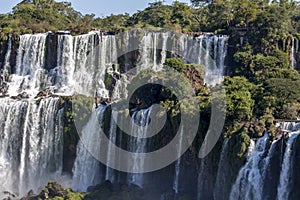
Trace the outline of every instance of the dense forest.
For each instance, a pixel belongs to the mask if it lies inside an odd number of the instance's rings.
[[[300,3],[294,1],[234,0],[191,0],[191,6],[175,0],[171,5],[167,5],[160,1],[149,3],[148,7],[131,15],[127,13],[100,17],[90,14],[83,15],[79,12],[73,9],[70,2],[57,2],[53,0],[24,0],[13,8],[12,13],[0,14],[0,43],[2,47],[6,45],[9,35],[16,41],[20,34],[47,32],[51,31],[55,33],[60,30],[70,30],[72,35],[77,35],[87,33],[92,30],[98,30],[109,31],[115,34],[129,30],[146,29],[153,31],[158,31],[162,29],[196,36],[202,32],[210,32],[229,36],[227,65],[227,69],[224,83],[226,90],[226,120],[224,130],[224,137],[233,137],[236,142],[233,147],[235,155],[240,158],[244,157],[250,142],[250,138],[257,138],[262,136],[265,130],[273,139],[278,132],[275,126],[275,119],[296,119],[300,113],[300,78],[299,71],[300,56],[299,52],[300,36]],[[193,65],[186,63],[180,57],[166,58],[165,65],[173,68],[186,76],[194,87],[199,103],[202,116],[210,116],[211,99],[208,94],[211,88],[203,84],[203,78],[196,79],[190,73],[196,73]],[[177,100],[165,90],[158,99],[164,101],[163,106],[173,110],[176,116]],[[290,56],[293,45],[296,54],[296,63],[292,64]],[[72,131],[73,121],[68,126],[67,134]],[[155,71],[150,71],[154,76],[158,76]],[[135,80],[145,78],[143,74]],[[0,52],[1,56],[5,48],[1,48]],[[186,108],[187,112],[194,108]],[[207,123],[210,119],[204,117]],[[208,127],[201,127],[202,131]]]

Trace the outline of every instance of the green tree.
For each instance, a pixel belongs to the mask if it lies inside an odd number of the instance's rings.
[[[226,108],[227,106],[226,114],[228,122],[232,123],[245,121],[249,120],[252,116],[252,111],[254,104],[254,99],[253,101],[251,92],[256,87],[251,83],[244,77],[243,77],[236,76],[231,78],[227,77],[224,82],[224,84],[226,87]]]

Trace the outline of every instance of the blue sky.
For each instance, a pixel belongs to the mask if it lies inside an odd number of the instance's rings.
[[[66,0],[72,3],[72,5],[76,10],[81,12],[82,14],[93,13],[100,17],[102,16],[106,16],[112,14],[126,13],[132,14],[138,10],[142,10],[142,9],[146,8],[149,2],[153,2],[156,0]],[[0,13],[7,13],[11,11],[12,7],[16,5],[18,3],[22,1],[20,0],[1,0]],[[170,4],[174,1],[172,0],[166,0],[165,3]],[[180,2],[184,2],[189,3],[189,0],[179,0]]]

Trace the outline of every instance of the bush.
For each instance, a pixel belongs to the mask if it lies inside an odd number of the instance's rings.
[[[165,61],[164,65],[172,68],[178,71],[178,72],[182,72],[186,69],[186,65],[182,59],[178,58],[167,58]]]

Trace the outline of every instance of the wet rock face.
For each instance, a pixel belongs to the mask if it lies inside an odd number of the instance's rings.
[[[283,154],[282,149],[284,151],[285,147],[285,145],[280,141],[276,143],[276,144],[274,153],[270,156],[270,165],[271,167],[267,169],[264,184],[262,187],[263,187],[263,199],[269,200],[276,199],[277,195],[277,187],[279,183],[279,180],[281,168],[282,159],[281,159]]]
[[[292,188],[291,189],[289,198],[290,200],[297,199],[299,198],[300,194],[299,188],[300,182],[300,173],[299,169],[300,163],[300,137],[298,137],[295,142],[294,145],[294,152],[292,156],[293,156],[292,165],[292,171],[293,183],[291,184]]]
[[[300,52],[297,52],[295,57],[296,63],[295,68],[299,73],[300,69]]]
[[[137,108],[140,110],[140,109],[144,109],[149,107],[153,104],[158,103],[163,98],[161,95],[162,86],[157,84],[147,84],[143,86],[135,91],[131,98],[129,103],[129,107],[130,109]]]
[[[54,34],[48,34],[47,37],[45,47],[45,69],[50,70],[57,66],[57,42],[58,44],[57,36]]]

